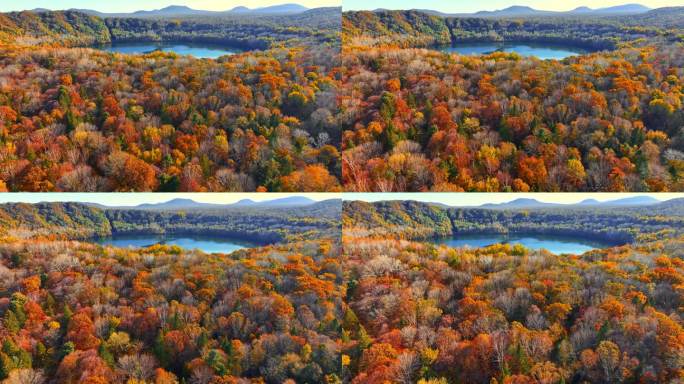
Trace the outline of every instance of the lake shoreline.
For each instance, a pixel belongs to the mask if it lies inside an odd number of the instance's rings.
[[[578,248],[587,248],[580,253],[596,249],[603,249],[630,244],[634,240],[627,240],[625,237],[619,240],[613,237],[609,237],[594,233],[577,233],[569,234],[564,231],[510,231],[504,232],[489,229],[491,230],[476,230],[454,231],[451,236],[434,236],[423,241],[429,241],[437,245],[445,245],[449,247],[458,248],[468,247],[473,248],[480,248],[489,246],[495,244],[520,244],[529,249],[536,249],[530,247],[523,242],[518,242],[515,240],[537,240],[541,243],[546,242],[556,242],[560,245],[573,244]],[[489,244],[473,245],[467,244],[468,241],[475,243],[479,240],[488,240],[491,236],[492,240]],[[457,245],[449,243],[462,241],[465,243]],[[563,253],[574,253],[572,252],[560,252]]]
[[[493,228],[487,228],[485,229],[456,229],[452,232],[452,236],[461,235],[475,235],[479,234],[486,235],[515,236],[529,235],[540,236],[565,237],[583,237],[587,239],[620,245],[631,243],[635,241],[634,237],[625,233],[608,233],[604,234],[593,231],[584,231],[572,230],[572,234],[568,234],[568,230],[564,229],[550,228],[537,229],[533,228],[509,229],[504,231],[500,231]]]
[[[268,47],[256,47],[243,42],[231,41],[224,41],[201,38],[203,39],[180,39],[168,40],[140,39],[127,39],[115,40],[110,43],[93,45],[88,48],[100,50],[105,52],[135,55],[142,55],[157,52],[175,53],[182,56],[189,55],[199,59],[217,59],[224,56],[229,56],[238,55],[246,52],[263,50]]]
[[[119,248],[145,248],[159,244],[173,246],[177,246],[187,250],[198,249],[206,253],[231,253],[239,249],[252,248],[256,248],[267,245],[256,241],[247,239],[234,237],[191,234],[151,233],[145,233],[143,234],[122,234],[96,238],[89,240],[93,243],[103,246],[111,246]]]
[[[490,38],[480,38],[476,37],[470,38],[462,38],[456,37],[451,40],[450,44],[437,44],[436,47],[454,46],[458,44],[527,44],[550,45],[567,48],[577,48],[592,52],[596,52],[604,50],[613,49],[600,44],[596,45],[592,45],[592,43],[583,41],[568,41],[567,39],[546,37],[532,38],[511,38],[507,39],[503,38],[498,40]]]
[[[580,43],[559,41],[552,40],[548,41],[542,40],[497,40],[489,39],[485,40],[481,39],[462,39],[453,41],[447,45],[435,45],[429,48],[434,50],[449,54],[472,55],[472,56],[487,55],[498,52],[505,53],[515,53],[525,57],[536,57],[543,60],[550,59],[561,60],[570,57],[588,54],[599,51],[598,49]]]

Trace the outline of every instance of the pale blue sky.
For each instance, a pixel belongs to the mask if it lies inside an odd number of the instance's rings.
[[[343,10],[370,10],[379,8],[394,9],[430,9],[450,13],[469,13],[484,10],[494,10],[506,8],[513,5],[529,6],[533,8],[542,10],[567,11],[582,6],[587,6],[591,8],[600,8],[631,3],[638,3],[653,8],[684,5],[681,0],[567,0],[559,1],[537,0],[482,0],[478,1],[466,0],[454,0],[450,1],[436,0],[343,0]]]
[[[256,201],[263,201],[295,196],[303,196],[316,201],[331,199],[341,199],[342,195],[338,193],[0,193],[0,203],[15,202],[24,202],[29,203],[62,201],[75,202],[85,202],[96,203],[109,206],[131,206],[146,203],[154,203],[165,202],[177,198],[191,199],[197,202],[224,204],[229,204],[244,199],[250,199]]]
[[[535,199],[542,202],[567,204],[576,203],[586,199],[594,199],[600,201],[606,201],[637,196],[650,196],[662,201],[677,198],[684,198],[684,193],[561,193],[345,193],[343,196],[344,200],[359,200],[371,202],[375,201],[398,200],[412,200],[426,202],[440,203],[452,206],[477,206],[488,203],[501,203],[521,198]]]
[[[128,0],[106,1],[80,0],[0,0],[0,12],[24,10],[38,8],[44,8],[58,10],[74,8],[91,9],[102,12],[130,12],[140,10],[150,10],[163,8],[170,5],[184,5],[195,9],[219,11],[229,10],[237,6],[246,6],[250,8],[255,8],[293,2],[309,8],[336,6],[341,6],[341,0],[215,0]]]

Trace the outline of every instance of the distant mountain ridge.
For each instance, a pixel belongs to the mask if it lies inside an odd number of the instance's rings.
[[[571,208],[574,207],[614,207],[641,206],[662,203],[664,202],[649,196],[637,196],[625,198],[605,201],[599,201],[595,199],[586,199],[578,203],[565,204],[541,202],[535,199],[529,198],[520,198],[504,203],[488,203],[479,206],[479,208],[496,209],[529,209],[538,208],[561,207]]]
[[[237,6],[229,10],[223,11],[214,11],[194,9],[184,5],[171,5],[160,9],[150,10],[140,10],[132,12],[114,13],[108,13],[90,9],[81,9],[71,8],[70,11],[76,11],[99,17],[138,17],[142,18],[157,17],[203,16],[242,15],[258,15],[297,14],[310,10],[306,7],[295,3],[285,3],[266,7],[250,8],[246,6]],[[37,8],[30,11],[37,12],[48,12],[51,10],[44,8]]]
[[[213,208],[217,209],[234,208],[257,207],[282,207],[305,206],[317,203],[317,201],[301,196],[292,196],[290,197],[280,198],[271,200],[261,201],[256,201],[249,199],[242,199],[235,203],[228,204],[208,203],[197,202],[191,199],[177,198],[161,203],[147,203],[129,207],[115,207],[118,208],[132,209],[159,210],[198,209],[202,209]],[[113,207],[102,207],[105,208],[115,208]]]
[[[562,204],[541,202],[535,199],[527,198],[519,198],[509,202],[501,203],[490,203],[484,204],[479,207],[484,208],[499,208],[497,209],[506,208],[538,208],[558,206]]]
[[[527,6],[514,5],[503,9],[491,11],[485,10],[472,13],[448,13],[427,9],[415,9],[415,10],[439,16],[485,17],[512,17],[535,16],[594,15],[598,16],[615,15],[641,14],[651,11],[652,9],[643,5],[634,3],[620,5],[602,8],[593,9],[587,6],[581,6],[569,11],[556,11],[540,10]]]

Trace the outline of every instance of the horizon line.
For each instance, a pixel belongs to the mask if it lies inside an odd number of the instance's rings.
[[[506,192],[463,192],[451,193],[429,192],[415,192],[411,193],[343,193],[343,201],[363,201],[371,203],[383,201],[415,201],[424,203],[441,204],[453,207],[477,207],[487,204],[505,204],[520,199],[533,199],[541,203],[570,206],[578,204],[586,200],[593,199],[603,204],[628,198],[641,197],[651,197],[660,203],[679,198],[684,198],[684,193],[623,193],[601,192],[561,192],[557,193],[537,192],[514,193]]]
[[[330,200],[377,202],[384,201],[413,201],[446,205],[452,207],[477,207],[487,204],[505,204],[520,199],[533,199],[541,203],[571,206],[592,198],[602,204],[627,198],[642,197],[649,197],[662,202],[684,197],[684,193],[617,193],[595,192],[559,193],[530,192],[526,193],[490,192],[467,192],[445,193],[436,192],[410,193],[360,193],[356,192],[310,193],[284,193],[280,192],[268,193],[232,193],[220,192],[198,193],[164,193],[160,197],[158,193],[148,192],[123,193],[119,192],[99,193],[47,193],[16,192],[0,194],[0,204],[22,203],[31,204],[60,202],[69,203],[97,204],[106,207],[132,208],[145,204],[164,204],[177,199],[187,199],[199,204],[231,205],[243,200],[251,200],[258,204],[286,198],[301,197],[310,199],[313,203]]]
[[[88,6],[78,7],[74,6],[65,8],[61,5],[53,5],[37,6],[29,8],[20,8],[0,7],[0,13],[35,11],[45,10],[54,11],[76,11],[83,10],[92,11],[104,14],[133,14],[139,12],[151,12],[163,10],[172,7],[185,7],[191,10],[197,11],[221,13],[229,12],[237,8],[246,8],[252,11],[267,8],[288,5],[295,5],[300,6],[309,10],[320,8],[333,7],[341,7],[341,5],[319,5],[311,6],[303,4],[300,2],[281,2],[268,5],[250,6],[251,2],[247,2],[234,5],[227,8],[219,8],[211,7],[205,8],[201,7],[195,8],[193,4],[186,4],[185,0],[173,1],[173,0],[166,5],[158,7],[129,9],[125,11],[115,11],[101,10],[96,7],[86,7]]]
[[[562,15],[564,13],[570,13],[578,9],[588,8],[592,11],[596,11],[618,7],[633,6],[640,6],[648,9],[644,11],[670,7],[677,7],[683,5],[670,0],[642,0],[618,2],[614,1],[606,1],[599,3],[579,0],[557,5],[551,5],[534,0],[493,1],[489,2],[485,1],[475,5],[469,4],[438,4],[434,1],[418,2],[409,0],[403,1],[379,1],[375,3],[367,3],[356,0],[343,1],[343,11],[405,10],[431,11],[451,15],[471,15],[481,12],[498,12],[514,7],[527,7],[536,11]],[[623,12],[615,12],[619,15]]]
[[[251,200],[257,203],[262,203],[292,197],[302,197],[311,199],[314,203],[334,199],[342,199],[341,193],[328,192],[316,193],[296,193],[274,192],[268,193],[250,192],[244,193],[220,192],[186,193],[182,192],[164,193],[152,192],[106,192],[86,193],[22,192],[0,193],[0,205],[5,204],[23,203],[28,204],[53,203],[71,203],[96,204],[107,207],[134,207],[144,204],[163,204],[178,199],[189,199],[197,203],[207,204],[228,205],[247,199]]]

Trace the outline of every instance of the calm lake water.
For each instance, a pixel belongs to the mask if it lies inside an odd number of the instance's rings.
[[[157,244],[176,245],[189,250],[194,249],[198,249],[208,253],[229,253],[240,249],[258,246],[258,244],[251,242],[238,239],[222,237],[185,235],[174,236],[172,235],[159,237],[148,235],[121,235],[108,238],[98,239],[97,242],[104,245],[109,245],[126,248],[130,247],[137,248],[145,247]]]
[[[614,244],[581,238],[539,235],[501,235],[497,234],[485,235],[463,235],[459,234],[451,238],[442,238],[433,240],[434,243],[447,245],[451,247],[464,247],[477,248],[499,243],[521,244],[527,248],[535,250],[545,249],[555,254],[580,254],[595,249],[610,247],[617,245]]]
[[[484,42],[480,43],[457,43],[451,46],[437,48],[444,52],[466,55],[478,55],[489,54],[495,52],[514,52],[524,56],[534,56],[543,59],[554,59],[559,60],[568,57],[588,53],[589,51],[583,48],[564,45],[559,45],[536,43],[524,43],[508,42],[504,43],[490,42]]]
[[[180,55],[190,55],[199,58],[209,58],[214,59],[226,55],[233,55],[242,51],[238,48],[207,43],[167,42],[121,42],[103,46],[97,48],[107,51],[128,54],[139,54],[150,53],[155,51],[174,52]]]

